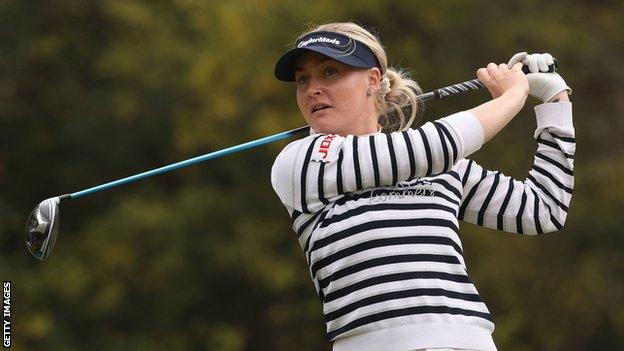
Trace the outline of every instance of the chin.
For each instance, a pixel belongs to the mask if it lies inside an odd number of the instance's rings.
[[[330,134],[340,134],[340,132],[341,128],[331,123],[323,123],[326,122],[331,122],[328,120],[320,121],[317,119],[312,123],[308,123],[317,133]]]
[[[310,124],[310,125],[314,131],[318,133],[329,134],[338,134],[338,130],[335,126],[331,126],[326,124],[320,123],[322,124],[316,123],[314,124]]]

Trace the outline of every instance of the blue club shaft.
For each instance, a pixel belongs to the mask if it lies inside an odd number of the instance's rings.
[[[309,133],[309,126],[305,126],[299,128],[269,136],[241,144],[216,151],[185,160],[172,164],[120,179],[96,186],[83,190],[69,194],[70,198],[74,199],[121,185],[129,183],[149,177],[178,169],[205,161],[252,148],[277,141],[289,138],[298,134]]]

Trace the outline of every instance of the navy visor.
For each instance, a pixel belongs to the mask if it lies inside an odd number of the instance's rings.
[[[279,59],[275,67],[275,75],[277,79],[284,81],[295,81],[295,62],[303,53],[311,51],[319,53],[351,66],[364,68],[379,67],[378,61],[370,48],[361,42],[342,34],[326,31],[317,31],[308,34],[297,40],[295,47],[282,55]]]

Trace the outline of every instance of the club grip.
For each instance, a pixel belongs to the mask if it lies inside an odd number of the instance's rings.
[[[556,71],[558,67],[558,64],[556,59],[552,59],[554,60],[554,62],[553,64],[548,66],[549,68],[548,73],[556,72]],[[522,68],[522,71],[526,74],[527,74],[531,73],[528,67],[529,66],[524,65]]]

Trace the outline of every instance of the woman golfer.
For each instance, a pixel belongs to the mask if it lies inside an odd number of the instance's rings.
[[[385,52],[377,37],[355,23],[333,23],[320,26],[298,38],[295,47],[280,58],[275,69],[277,79],[296,82],[296,97],[301,113],[311,128],[311,135],[288,144],[277,157],[272,169],[272,185],[288,211],[309,265],[309,272],[322,304],[328,339],[333,341],[333,351],[403,351],[427,349],[496,350],[491,334],[495,328],[490,313],[467,274],[458,228],[458,219],[507,232],[537,234],[560,230],[565,221],[573,187],[573,157],[575,149],[569,88],[557,73],[546,73],[553,58],[547,54],[516,54],[507,65],[491,63],[477,71],[478,78],[487,88],[494,99],[472,109],[456,113],[411,130],[419,108],[415,93],[420,92],[417,83],[388,66]],[[529,93],[545,102],[535,107],[537,126],[534,135],[537,145],[533,166],[524,181],[515,180],[499,172],[487,170],[466,157],[476,151],[506,125],[523,107]],[[526,75],[520,69],[524,63],[533,73]]]

